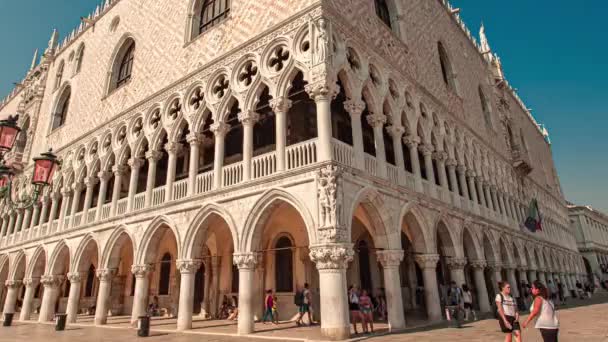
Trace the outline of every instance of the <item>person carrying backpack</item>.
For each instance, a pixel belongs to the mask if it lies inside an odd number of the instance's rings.
[[[505,335],[505,342],[512,342],[512,336],[515,335],[516,341],[521,342],[521,334],[519,320],[519,312],[515,301],[511,295],[511,287],[509,283],[500,281],[498,285],[500,291],[495,298],[496,312],[497,318],[502,331]]]

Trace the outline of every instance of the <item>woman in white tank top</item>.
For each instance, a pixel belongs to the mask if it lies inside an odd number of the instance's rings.
[[[531,308],[531,312],[527,319],[523,324],[524,329],[532,320],[536,318],[535,328],[539,329],[541,333],[544,342],[558,342],[559,324],[554,303],[547,299],[548,297],[548,292],[546,286],[537,280],[532,285],[532,293],[535,297],[533,304]]]

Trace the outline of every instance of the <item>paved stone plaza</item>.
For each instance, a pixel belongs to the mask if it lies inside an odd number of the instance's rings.
[[[177,342],[212,341],[313,341],[320,337],[319,328],[295,328],[289,322],[277,326],[256,324],[256,335],[240,337],[230,331],[235,327],[222,321],[211,321],[215,324],[196,324],[193,330],[183,334],[170,332],[172,321],[164,322],[157,320],[152,324],[153,328],[151,335],[146,341],[173,341]],[[136,332],[117,319],[100,329],[89,325],[85,321],[69,327],[63,332],[55,332],[52,324],[25,324],[18,322],[12,327],[1,329],[0,342],[9,341],[47,342],[56,341],[84,341],[93,342],[125,340],[136,336]],[[559,310],[561,329],[560,342],[580,342],[608,341],[608,320],[604,319],[608,311],[605,294],[592,302],[602,302],[600,303]],[[463,329],[444,328],[420,329],[399,334],[381,335],[372,337],[364,336],[354,337],[353,341],[361,340],[384,341],[414,341],[418,342],[435,341],[503,341],[502,335],[495,320],[489,319],[465,325]],[[524,331],[524,341],[529,342],[541,341],[540,334],[534,329],[530,327]],[[586,304],[584,301],[577,304]]]

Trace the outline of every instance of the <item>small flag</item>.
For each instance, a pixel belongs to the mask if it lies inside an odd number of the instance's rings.
[[[524,226],[533,233],[537,231],[542,231],[542,220],[536,199],[533,199],[528,210],[528,214]]]

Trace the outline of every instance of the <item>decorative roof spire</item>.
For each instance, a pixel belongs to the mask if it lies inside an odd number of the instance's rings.
[[[34,54],[31,65],[30,70],[32,70],[36,67],[38,59],[38,49],[36,49],[34,53]]]
[[[485,27],[482,21],[479,34],[481,47],[483,53],[489,53],[491,50],[487,37],[485,33]]]
[[[57,29],[54,29],[50,39],[48,45],[46,52],[51,52],[57,47],[58,41],[58,33]]]

